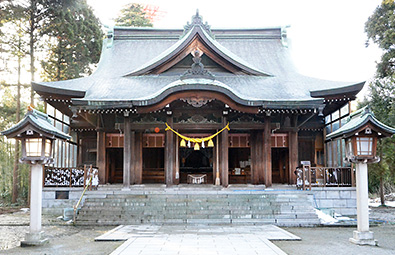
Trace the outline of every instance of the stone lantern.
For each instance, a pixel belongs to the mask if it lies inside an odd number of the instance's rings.
[[[346,156],[343,160],[356,164],[356,181],[357,203],[357,229],[350,240],[353,243],[361,245],[377,245],[377,241],[373,238],[373,232],[369,231],[368,193],[368,171],[367,164],[379,162],[380,158],[376,156],[377,140],[381,138],[388,137],[395,134],[395,129],[385,125],[375,118],[367,106],[352,116],[349,122],[331,134],[327,135],[327,140],[332,140],[338,138],[345,139],[346,149]]]
[[[41,222],[42,201],[43,169],[43,165],[54,163],[53,154],[53,148],[55,139],[67,140],[71,138],[70,136],[56,129],[50,121],[48,115],[29,107],[26,115],[21,121],[9,129],[0,133],[8,138],[13,138],[21,141],[22,147],[22,155],[20,161],[31,165],[31,180],[30,187],[31,191],[30,196],[30,224],[29,233],[26,234],[25,240],[21,242],[21,246],[29,246],[40,245],[46,242],[42,235]]]

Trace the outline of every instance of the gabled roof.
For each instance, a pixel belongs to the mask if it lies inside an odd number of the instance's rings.
[[[51,138],[56,138],[66,140],[70,139],[72,137],[59,130],[51,123],[47,114],[43,113],[30,107],[28,111],[22,120],[13,126],[9,129],[1,132],[1,134],[6,136],[9,138],[16,138],[21,132],[23,130],[27,129],[28,127],[32,127],[36,133],[39,133]]]
[[[198,49],[208,56],[220,65],[229,71],[235,74],[242,73],[253,75],[270,76],[270,75],[254,67],[221,45],[208,34],[211,33],[203,23],[201,18],[198,13],[193,18],[193,24],[188,25],[188,29],[180,40],[161,54],[154,58],[135,70],[125,75],[126,76],[135,76],[151,74],[159,74],[167,70],[179,62],[195,50]]]
[[[326,138],[328,140],[334,139],[340,137],[346,138],[351,136],[355,134],[359,129],[363,129],[368,125],[376,131],[376,132],[381,133],[380,137],[384,137],[389,136],[395,134],[395,128],[390,127],[384,124],[375,118],[374,114],[372,113],[368,107],[362,109],[356,114],[352,115],[350,121],[343,126],[337,130],[327,135]]]
[[[201,17],[195,14],[193,23],[187,25],[185,29],[125,28],[116,27],[104,42],[101,58],[96,71],[89,77],[57,82],[32,82],[34,90],[44,97],[58,96],[69,97],[73,105],[100,105],[100,107],[113,107],[114,103],[120,102],[128,107],[149,105],[156,103],[170,93],[176,93],[180,91],[205,89],[229,95],[230,98],[244,105],[266,107],[271,106],[298,107],[305,102],[312,108],[322,105],[325,98],[330,97],[353,98],[362,87],[364,83],[328,81],[305,76],[298,73],[293,63],[290,51],[284,44],[285,30],[279,27],[252,29],[212,29],[201,21]],[[189,79],[180,67],[181,59],[190,58],[197,48],[205,57],[213,60],[218,68],[210,66],[204,68],[212,74],[213,79]]]

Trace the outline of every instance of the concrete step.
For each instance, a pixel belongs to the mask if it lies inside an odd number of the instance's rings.
[[[319,224],[319,220],[313,209],[310,197],[306,194],[290,192],[263,194],[233,194],[229,193],[223,194],[209,193],[197,194],[129,194],[123,193],[115,194],[111,192],[103,197],[87,196],[77,218],[77,223],[81,225],[102,225],[135,224],[147,223],[152,224],[267,224],[275,224],[283,226],[310,226]]]

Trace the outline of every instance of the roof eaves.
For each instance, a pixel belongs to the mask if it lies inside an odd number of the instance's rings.
[[[323,98],[341,94],[351,94],[355,95],[362,90],[363,87],[365,83],[365,81],[357,83],[351,85],[337,88],[333,88],[322,90],[310,91],[310,93],[311,97],[315,97],[315,98],[319,97]]]
[[[49,86],[49,84],[42,83],[36,82],[32,82],[32,87],[34,91],[35,91],[39,94],[54,94],[62,96],[76,97],[81,98],[85,96],[86,91],[84,90],[75,90],[63,88]]]

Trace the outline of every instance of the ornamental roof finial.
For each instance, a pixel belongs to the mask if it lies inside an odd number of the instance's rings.
[[[191,23],[187,22],[187,23],[184,27],[184,31],[183,36],[189,32],[192,28],[196,26],[200,26],[202,28],[211,36],[212,36],[210,27],[207,22],[205,23],[203,23],[203,19],[201,15],[200,17],[199,10],[198,8],[196,11],[196,14],[192,16],[192,20]]]

